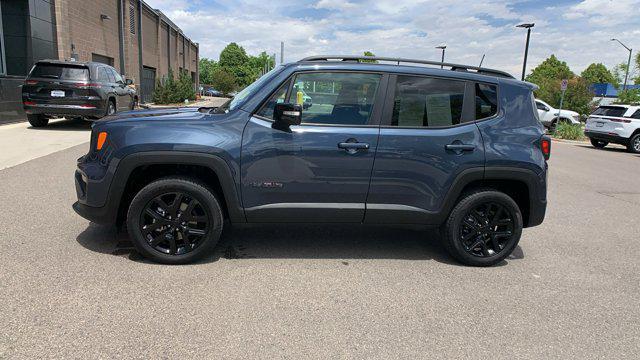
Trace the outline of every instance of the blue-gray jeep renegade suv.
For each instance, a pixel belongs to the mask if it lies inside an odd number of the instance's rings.
[[[125,112],[94,123],[89,153],[79,159],[75,179],[78,199],[73,208],[82,216],[97,223],[125,223],[138,252],[158,262],[174,264],[190,262],[210,252],[220,238],[225,220],[230,223],[304,222],[387,224],[416,224],[440,226],[444,247],[461,263],[484,267],[503,261],[517,246],[523,228],[539,225],[545,216],[547,165],[551,144],[537,116],[531,85],[500,71],[461,65],[407,59],[340,56],[316,56],[278,67],[266,74],[218,108],[184,108]]]

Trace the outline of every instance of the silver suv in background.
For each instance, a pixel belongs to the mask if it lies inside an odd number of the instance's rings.
[[[610,143],[615,143],[625,145],[630,152],[636,153],[640,153],[640,106],[622,105],[611,105],[607,106],[600,106],[591,114],[587,120],[585,130],[585,134],[590,140],[592,145],[597,148],[603,148]]]

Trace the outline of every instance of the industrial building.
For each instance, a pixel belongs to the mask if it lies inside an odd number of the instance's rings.
[[[94,61],[106,63],[116,68],[125,77],[133,80],[142,102],[150,102],[158,78],[166,76],[170,67],[177,76],[178,71],[187,70],[198,87],[199,46],[184,35],[181,29],[159,10],[152,8],[142,0],[0,0],[0,123],[13,121],[26,120],[21,103],[21,86],[26,76],[35,62],[42,59],[74,59],[78,61]]]

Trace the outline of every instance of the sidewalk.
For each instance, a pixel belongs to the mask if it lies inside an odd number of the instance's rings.
[[[43,156],[81,144],[90,140],[90,135],[91,123],[79,120],[70,120],[60,119],[58,120],[51,120],[47,126],[43,128],[32,128],[28,122],[24,122],[5,125],[0,126],[0,170],[20,164],[39,157]]]

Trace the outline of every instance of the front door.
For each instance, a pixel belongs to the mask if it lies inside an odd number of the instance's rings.
[[[250,119],[243,133],[241,169],[243,203],[248,222],[362,222],[364,215],[365,205],[378,138],[382,94],[387,77],[374,73],[325,72],[301,72],[291,77],[274,93]],[[302,125],[292,126],[290,132],[273,129],[273,108],[278,101],[303,104]]]
[[[368,199],[365,223],[407,223],[426,224],[439,223],[446,204],[445,198],[459,176],[463,174],[482,180],[485,159],[483,141],[475,120],[492,117],[497,114],[496,86],[459,80],[420,76],[397,75],[391,77],[375,162]]]

